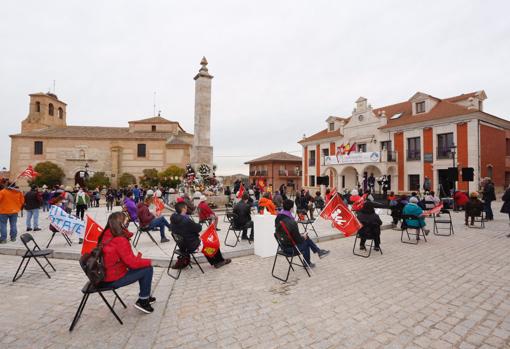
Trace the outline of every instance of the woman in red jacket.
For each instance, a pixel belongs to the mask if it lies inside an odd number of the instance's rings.
[[[132,235],[127,229],[129,218],[122,212],[115,212],[110,215],[100,240],[103,245],[103,250],[105,274],[104,285],[119,288],[133,283],[138,281],[140,289],[139,298],[135,304],[136,308],[145,313],[152,313],[154,310],[150,304],[155,302],[155,298],[151,296],[151,287],[153,272],[150,259],[142,258],[140,252],[136,257],[133,253],[129,240]]]

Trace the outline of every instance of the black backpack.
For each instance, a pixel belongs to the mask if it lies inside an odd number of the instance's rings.
[[[103,251],[102,234],[99,239],[98,244],[90,253],[85,253],[80,259],[80,265],[92,284],[97,287],[105,278],[105,273]],[[110,239],[108,242],[112,240]]]

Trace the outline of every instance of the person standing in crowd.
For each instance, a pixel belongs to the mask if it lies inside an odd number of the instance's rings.
[[[140,190],[138,186],[139,185],[135,185],[133,191],[134,200],[136,204],[138,204],[140,200],[141,194]]]
[[[315,206],[315,208],[319,210],[320,212],[325,206],[325,202],[321,195],[321,192],[319,191],[318,190],[315,194],[314,202]]]
[[[114,189],[109,188],[106,193],[105,195],[107,212],[113,210],[113,205],[115,198],[115,194],[113,190]]]
[[[42,208],[43,212],[45,212],[49,211],[49,202],[51,198],[51,195],[46,186],[43,186],[44,189],[42,195]]]
[[[373,202],[367,201],[357,215],[357,218],[362,225],[362,226],[358,232],[360,239],[360,250],[366,250],[365,243],[367,239],[373,239],[375,245],[374,250],[379,252],[380,246],[380,236],[381,232],[380,227],[382,224],[380,217],[375,212]]]
[[[179,256],[177,262],[172,267],[172,269],[182,269],[188,266],[190,262],[190,258],[189,254],[197,250],[201,243],[200,234],[202,228],[200,224],[194,222],[187,214],[187,208],[185,202],[180,202],[175,205],[175,212],[171,217],[172,231],[175,235],[179,235],[183,240],[179,243],[179,249],[183,252],[184,256]],[[219,268],[231,262],[231,259],[224,259],[219,249],[216,254],[212,257],[205,256],[209,263],[216,268]]]
[[[291,212],[294,205],[293,200],[285,200],[283,203],[283,209],[278,214],[275,220],[275,227],[276,233],[284,239],[285,243],[281,246],[285,253],[292,254],[293,252],[293,245],[290,239],[294,242],[296,246],[301,253],[307,265],[311,268],[315,267],[315,264],[311,262],[311,252],[318,254],[320,259],[326,256],[331,252],[321,249],[309,238],[307,234],[301,235],[297,224]],[[287,230],[290,235],[290,238],[287,234]],[[283,229],[282,223],[285,227]]]
[[[427,176],[425,176],[423,185],[423,189],[425,193],[430,192],[431,188],[431,181],[429,177]]]
[[[283,202],[283,198],[279,191],[276,191],[274,196],[273,198],[273,202],[277,210],[280,210],[282,208]]]
[[[487,177],[484,179],[483,194],[484,210],[486,214],[486,220],[490,221],[494,219],[491,203],[496,200],[494,185],[493,184],[491,178]]]
[[[226,186],[225,190],[224,191],[224,195],[228,197],[226,198],[230,198],[231,193],[230,186]]]
[[[90,202],[90,199],[86,192],[83,188],[79,188],[79,189],[76,195],[76,216],[82,220],[84,220],[85,211],[86,211]]]
[[[217,231],[221,231],[218,227],[218,223],[219,219],[218,217],[212,210],[207,203],[207,200],[206,196],[202,195],[199,200],[201,200],[200,201],[197,207],[200,222],[201,221],[209,221],[210,223],[214,223],[215,226]]]
[[[385,198],[387,197],[387,193],[389,189],[389,181],[387,176],[385,175],[383,175],[381,180],[381,184],[383,193],[383,197]]]
[[[71,214],[73,209],[74,209],[74,197],[72,193],[72,188],[69,186],[67,186],[62,194],[63,199],[62,204],[64,208],[65,211],[69,214]]]
[[[502,198],[503,204],[503,205],[500,212],[508,214],[508,215],[510,219],[510,185],[509,185],[504,194]],[[507,237],[510,237],[510,234],[508,234]]]
[[[426,225],[425,221],[425,217],[423,214],[423,210],[419,205],[418,207],[419,199],[415,196],[411,196],[408,203],[404,206],[402,213],[404,215],[411,215],[416,217],[416,219],[407,219],[406,222],[407,226],[412,228],[416,228],[417,232],[417,240],[419,240],[419,236],[418,233],[420,228],[424,228]],[[423,229],[426,235],[428,235],[429,231],[428,229]]]
[[[376,180],[373,174],[374,173],[371,173],[367,180],[368,186],[368,191],[369,189],[370,193],[374,193],[375,191],[375,184]]]
[[[481,216],[482,211],[484,211],[484,207],[483,202],[479,200],[478,196],[479,196],[478,192],[472,192],[468,201],[465,205],[465,224],[467,227],[469,219],[471,225],[474,225],[474,221],[475,217],[477,217]]]
[[[42,204],[42,196],[39,192],[37,186],[33,185],[30,190],[25,194],[24,198],[25,204],[24,202],[26,212],[27,210],[26,219],[26,231],[40,231],[39,224],[39,210]],[[33,230],[32,227],[32,222],[33,224]]]
[[[233,207],[233,212],[236,216],[234,222],[233,222],[235,226],[243,229],[242,236],[242,240],[254,240],[254,224],[251,218],[251,207],[248,202],[249,198],[249,194],[245,192],[242,196],[242,199]],[[251,229],[249,238],[247,233],[249,228]]]
[[[152,260],[143,258],[139,251],[137,257],[133,253],[129,240],[132,235],[127,229],[128,218],[121,212],[114,212],[108,217],[108,221],[99,239],[99,243],[103,243],[103,256],[105,276],[102,286],[118,288],[134,283],[138,281],[139,285],[139,297],[134,306],[139,310],[148,314],[153,312],[153,307],[151,306],[156,300],[151,294],[151,288],[153,273]]]
[[[183,198],[185,203],[187,207],[187,213],[188,215],[192,215],[196,208],[194,204],[191,199],[187,193],[184,193]]]
[[[137,216],[140,223],[140,227],[147,227],[151,230],[159,227],[160,231],[161,243],[165,243],[170,241],[165,234],[165,226],[170,230],[171,226],[164,216],[161,216],[156,218],[153,213],[150,212],[149,207],[153,202],[155,196],[151,195],[151,196],[147,195],[147,196],[143,202],[138,203],[137,208]]]
[[[1,245],[7,242],[7,221],[10,225],[10,239],[12,242],[16,241],[17,233],[17,221],[18,215],[24,204],[24,197],[21,191],[10,186],[8,182],[3,185],[0,185],[0,235],[1,233],[0,241]]]

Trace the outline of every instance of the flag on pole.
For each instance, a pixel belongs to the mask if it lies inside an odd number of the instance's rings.
[[[17,179],[22,178],[26,178],[32,180],[40,174],[32,169],[34,168],[30,164],[17,178]]]
[[[334,227],[340,231],[346,237],[356,234],[361,227],[361,223],[357,219],[355,215],[351,212],[337,193],[327,204],[326,206],[320,214],[320,216],[324,219],[332,221]]]
[[[218,252],[220,248],[220,243],[218,235],[214,224],[211,224],[200,237],[202,241],[203,245],[202,252],[205,256],[211,258],[215,256]]]
[[[242,183],[241,184],[236,196],[239,199],[241,199],[245,191],[244,186]]]
[[[100,236],[104,228],[98,225],[91,217],[87,215],[87,221],[84,239],[81,252],[81,255],[91,252],[97,245]]]
[[[163,211],[165,207],[164,204],[160,198],[156,197],[154,199],[154,203],[156,210],[156,215],[157,217],[161,216],[162,212]]]

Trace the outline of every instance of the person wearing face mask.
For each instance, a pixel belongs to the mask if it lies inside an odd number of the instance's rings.
[[[134,306],[139,310],[148,314],[153,312],[152,304],[157,300],[151,296],[151,288],[153,273],[152,263],[150,259],[143,258],[140,252],[135,256],[132,250],[129,240],[133,234],[126,229],[130,218],[122,212],[115,212],[108,217],[108,221],[98,242],[102,244],[105,274],[103,285],[118,288],[137,282],[139,283],[139,297]]]

